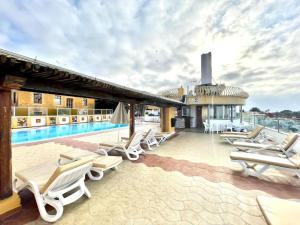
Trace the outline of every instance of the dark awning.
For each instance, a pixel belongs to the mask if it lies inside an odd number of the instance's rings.
[[[179,106],[184,105],[182,102],[162,97],[157,95],[116,84],[89,76],[73,71],[37,60],[14,53],[0,49],[0,78],[3,80],[5,76],[6,82],[13,83],[19,83],[19,90],[65,95],[101,99],[116,101],[121,101],[140,104],[145,104],[159,106]]]

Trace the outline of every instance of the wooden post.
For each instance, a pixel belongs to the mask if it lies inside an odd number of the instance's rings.
[[[131,137],[135,131],[135,117],[134,104],[132,103],[130,103],[130,124],[129,137]]]
[[[164,132],[171,132],[175,131],[175,128],[171,126],[171,118],[174,118],[174,114],[175,114],[174,108],[170,107],[162,107],[160,112],[161,114],[161,118],[160,116],[161,122],[160,120],[161,131]]]
[[[13,195],[12,188],[12,170],[11,155],[12,157],[11,148],[11,90],[0,90],[0,199],[8,198]]]

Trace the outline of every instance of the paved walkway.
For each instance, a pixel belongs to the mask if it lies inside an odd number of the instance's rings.
[[[204,225],[209,224],[229,224],[236,225],[253,224],[257,225],[266,224],[256,202],[256,195],[272,195],[284,198],[300,198],[300,186],[290,174],[284,174],[272,171],[261,180],[243,177],[239,170],[239,167],[231,163],[228,156],[232,147],[220,141],[219,136],[187,132],[181,132],[178,136],[161,145],[158,149],[148,153],[135,163],[126,160],[122,163],[117,171],[108,171],[100,182],[87,181],[87,185],[92,195],[91,199],[83,198],[79,201],[65,207],[64,216],[55,224],[99,224],[107,225],[114,224],[135,225],[140,224],[144,225],[151,224],[155,225],[194,224]],[[14,171],[38,164],[47,160],[58,160],[59,153],[76,148],[91,150],[97,149],[97,144],[103,139],[116,139],[117,132],[112,131],[100,133],[59,139],[48,142],[14,146],[13,151],[13,166]],[[31,202],[27,204],[20,219],[29,222],[28,224],[47,224],[40,219],[36,210]],[[119,132],[122,136],[127,134],[127,130],[123,129]],[[151,126],[144,127],[138,129],[146,129]],[[31,215],[26,217],[25,214]]]

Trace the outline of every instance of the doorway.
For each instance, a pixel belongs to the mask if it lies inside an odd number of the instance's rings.
[[[202,106],[196,106],[196,127],[199,128],[203,128],[204,126],[203,127],[202,112]]]

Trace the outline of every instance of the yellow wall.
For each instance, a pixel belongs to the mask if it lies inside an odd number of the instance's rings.
[[[164,132],[173,132],[175,131],[175,127],[172,127],[171,124],[171,118],[174,118],[175,116],[175,108],[173,107],[163,107],[165,108],[161,108],[161,114],[160,123],[161,131]]]
[[[62,100],[61,105],[56,105],[55,102],[55,95],[51,94],[42,94],[42,104],[35,104],[33,101],[33,92],[17,91],[17,106],[20,107],[47,107],[62,108],[66,108],[66,99],[68,98],[72,98],[73,100],[73,108],[86,108],[93,109],[95,106],[95,99],[88,99],[88,106],[83,106],[83,98],[77,97],[62,96]]]

